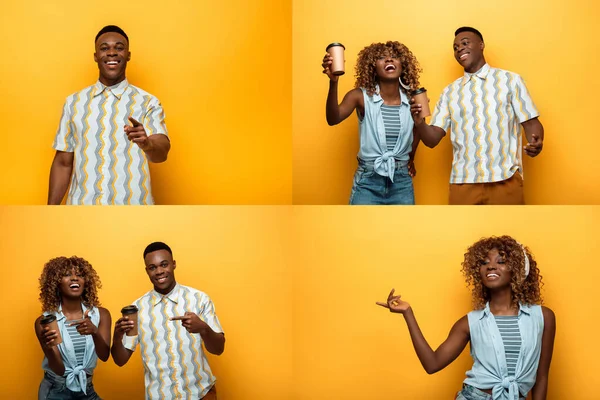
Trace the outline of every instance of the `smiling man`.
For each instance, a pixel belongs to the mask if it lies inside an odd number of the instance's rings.
[[[456,30],[453,47],[455,59],[464,69],[464,75],[445,88],[433,112],[430,125],[417,116],[422,106],[412,101],[411,111],[415,117],[415,128],[426,147],[435,147],[450,129],[453,152],[453,160],[450,181],[449,204],[524,204],[521,125],[524,129],[528,144],[524,148],[526,155],[536,157],[542,150],[544,135],[543,127],[538,118],[539,114],[522,79],[518,74],[491,67],[486,63],[483,53],[485,45],[481,34],[476,28],[462,27]]]
[[[163,109],[157,98],[128,82],[126,78],[126,66],[131,57],[128,35],[120,28],[109,24],[96,34],[94,59],[99,68],[99,80],[94,84],[68,97],[65,103],[58,130],[53,145],[56,152],[51,168],[48,198],[48,204],[60,204],[69,188],[66,204],[104,205],[115,204],[154,204],[151,188],[148,161],[158,163],[166,161],[170,146]]]
[[[224,350],[225,338],[211,300],[206,294],[195,289],[178,284],[175,279],[176,264],[169,246],[161,242],[154,242],[147,246],[144,252],[146,272],[154,288],[133,303],[138,309],[137,319],[138,329],[138,336],[126,336],[136,323],[128,317],[121,318],[115,322],[114,341],[111,351],[115,363],[120,366],[126,364],[139,342],[145,373],[146,399],[197,399],[212,400],[216,399],[215,379],[202,348],[202,344],[211,354],[220,355]]]

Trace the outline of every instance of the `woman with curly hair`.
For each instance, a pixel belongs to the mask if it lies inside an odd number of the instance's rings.
[[[64,399],[95,400],[100,398],[95,392],[92,382],[92,376],[98,358],[105,362],[109,357],[111,317],[109,311],[99,306],[98,291],[101,286],[100,279],[90,263],[83,259],[75,256],[70,258],[64,257],[55,258],[46,263],[39,279],[40,289],[40,299],[44,316],[53,315],[58,323],[58,331],[51,329],[49,325],[42,325],[40,316],[35,322],[35,331],[45,356],[42,365],[44,372],[44,378],[39,388],[38,399]]]
[[[414,122],[410,112],[409,97],[412,90],[418,89],[420,68],[418,61],[406,46],[396,41],[389,41],[385,43],[374,43],[359,52],[356,67],[356,86],[344,96],[342,102],[338,106],[338,76],[331,72],[332,57],[327,53],[322,62],[323,71],[330,79],[329,89],[326,106],[326,117],[329,125],[336,125],[343,121],[356,110],[359,121],[360,146],[358,156],[358,166],[354,180],[349,204],[415,204],[412,178],[415,173],[413,160],[420,138],[414,135],[413,130]]]
[[[472,293],[475,310],[463,317],[454,324],[447,338],[434,352],[421,332],[412,309],[409,304],[391,291],[386,303],[376,302],[394,313],[401,313],[406,321],[414,348],[421,363],[429,375],[444,368],[456,359],[470,341],[473,366],[466,374],[462,389],[455,397],[460,400],[512,400],[525,399],[531,390],[533,400],[547,399],[548,377],[553,350],[555,331],[555,315],[549,308],[540,305],[542,301],[540,293],[541,278],[537,264],[528,248],[508,236],[483,238],[470,247],[464,257],[462,268],[467,284],[472,287]]]

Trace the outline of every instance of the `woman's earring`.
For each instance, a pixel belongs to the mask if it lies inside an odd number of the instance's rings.
[[[402,78],[399,78],[400,84],[406,91],[409,91],[410,90],[410,86],[406,85],[402,80]]]

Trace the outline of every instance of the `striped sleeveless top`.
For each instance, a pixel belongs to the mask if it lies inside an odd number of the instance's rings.
[[[521,337],[518,324],[518,316],[495,316],[495,320],[501,336],[505,351],[506,362],[509,376],[515,376],[515,372],[517,361],[521,347]]]

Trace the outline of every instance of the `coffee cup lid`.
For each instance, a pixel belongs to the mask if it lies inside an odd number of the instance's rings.
[[[327,52],[331,47],[340,46],[345,50],[345,46],[343,44],[336,42],[329,44],[326,49]]]
[[[426,89],[423,87],[420,88],[415,90],[410,93],[410,94],[414,96],[415,95],[426,92]]]
[[[42,324],[47,324],[52,322],[56,320],[57,319],[55,315],[51,314],[42,316],[40,322]]]
[[[138,308],[134,305],[128,305],[130,306],[123,307],[121,311],[122,314],[132,314],[138,312]]]

